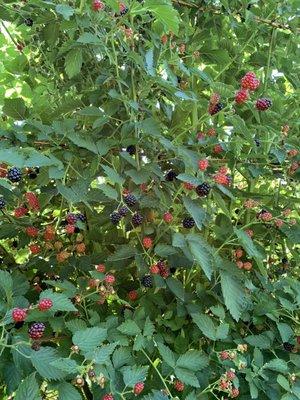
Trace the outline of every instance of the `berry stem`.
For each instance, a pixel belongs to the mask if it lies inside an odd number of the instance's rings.
[[[167,385],[165,380],[158,369],[157,368],[153,361],[150,358],[146,352],[142,349],[141,350],[142,352],[148,360],[158,375],[162,382],[167,392],[171,399],[173,399],[173,397]]]

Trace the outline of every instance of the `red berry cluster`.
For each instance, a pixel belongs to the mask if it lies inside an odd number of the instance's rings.
[[[170,273],[169,270],[166,265],[164,261],[160,261],[155,264],[151,265],[150,269],[150,273],[155,274],[153,275],[158,275],[158,273],[161,277],[166,278],[168,277]]]
[[[138,395],[143,391],[144,387],[144,383],[143,382],[139,382],[135,384],[133,390],[134,394],[137,395]]]

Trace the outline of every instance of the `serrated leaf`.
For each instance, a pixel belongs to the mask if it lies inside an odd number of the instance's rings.
[[[261,349],[267,349],[271,347],[272,343],[271,339],[270,338],[266,333],[261,333],[263,334],[255,335],[250,335],[245,338],[245,341],[252,346],[257,347]]]
[[[277,383],[287,391],[289,392],[291,390],[289,382],[283,375],[279,374],[277,377]]]
[[[74,48],[68,52],[65,58],[65,69],[67,74],[69,78],[72,78],[80,73],[83,61],[83,58],[82,49],[78,48]]]
[[[99,189],[103,192],[105,196],[111,199],[116,200],[118,199],[118,193],[114,188],[109,185],[105,184],[101,184],[100,186],[99,184]]]
[[[102,364],[106,363],[109,359],[110,356],[114,351],[118,343],[112,343],[110,344],[101,346],[100,348],[95,351],[93,358],[97,364]]]
[[[120,185],[122,185],[123,184],[125,180],[112,168],[106,165],[102,165],[102,167],[104,171],[108,177],[111,182],[113,183],[117,183]]]
[[[71,384],[66,382],[62,382],[62,383],[56,386],[59,395],[58,400],[82,400],[82,397],[78,390],[72,385]]]
[[[221,274],[221,285],[223,297],[227,308],[234,319],[238,321],[241,315],[245,308],[246,302],[246,296],[240,281],[239,281],[232,275],[225,271],[221,271],[220,276]]]
[[[202,314],[198,313],[200,314],[191,314],[194,323],[196,324],[203,334],[212,340],[216,340],[216,329],[213,321],[208,315]]]
[[[76,308],[69,298],[65,295],[61,293],[55,292],[54,292],[50,289],[44,290],[46,291],[41,292],[40,299],[47,298],[51,299],[53,303],[53,306],[51,307],[51,311],[65,311],[76,312],[77,310]]]
[[[284,360],[280,359],[273,359],[264,365],[264,368],[279,372],[283,372],[283,373],[288,371],[288,365]]]
[[[73,334],[77,332],[75,331],[83,330],[87,328],[86,322],[84,320],[78,319],[72,319],[74,320],[70,320],[65,323],[66,326]]]
[[[189,350],[189,351],[179,357],[176,363],[176,367],[179,367],[192,370],[193,371],[199,371],[206,367],[208,364],[208,357],[199,351],[193,350]]]
[[[57,352],[54,348],[48,347],[41,347],[40,351],[32,351],[31,356],[31,360],[33,365],[39,374],[44,378],[50,380],[63,380],[67,373],[58,368],[51,365],[52,362],[56,361],[60,358]]]
[[[195,258],[196,262],[200,265],[208,279],[211,279],[212,271],[212,261],[213,257],[211,248],[205,240],[199,235],[189,234],[187,237],[188,244],[191,251],[191,252]]]
[[[7,98],[5,99],[4,100],[4,105],[2,109],[3,113],[8,116],[20,121],[25,119],[28,111],[24,101],[22,98]]]
[[[160,0],[145,0],[144,4],[144,8],[151,12],[159,22],[161,22],[165,28],[165,31],[168,32],[170,31],[177,34],[179,29],[179,16],[177,11],[173,7],[171,2],[168,2]]]
[[[0,271],[0,286],[4,291],[7,298],[8,298],[12,295],[13,281],[11,276],[7,271],[1,270]]]
[[[73,8],[66,4],[58,4],[55,8],[55,9],[57,13],[62,15],[65,20],[69,20],[70,18],[75,12],[74,8]]]
[[[246,232],[240,229],[234,228],[234,231],[238,238],[241,244],[246,251],[250,257],[253,257],[260,260],[263,258],[255,246],[252,240],[247,234]]]
[[[182,200],[185,207],[188,212],[193,218],[197,227],[201,230],[206,217],[206,214],[204,209],[200,207],[198,202],[187,197],[183,197]]]
[[[89,353],[95,350],[98,345],[99,347],[102,343],[107,337],[107,330],[103,328],[95,327],[91,327],[93,328],[89,328],[75,332],[75,333],[72,338],[73,344],[78,346],[80,350],[81,351],[85,353]]]
[[[294,335],[294,333],[292,329],[288,324],[284,323],[277,323],[277,327],[280,333],[282,340],[282,342],[289,342],[289,341]]]
[[[63,371],[69,374],[76,373],[77,370],[79,366],[74,360],[67,358],[59,358],[59,359],[52,361],[50,365]]]
[[[193,387],[199,388],[200,386],[197,378],[195,374],[189,370],[184,368],[176,367],[175,370],[175,374],[178,379],[184,383]]]
[[[184,302],[185,298],[185,294],[184,289],[182,282],[177,279],[173,278],[174,277],[170,277],[166,279],[167,286],[174,295],[182,301]]]
[[[121,332],[125,334],[125,335],[134,336],[141,333],[141,330],[134,320],[127,320],[121,324],[117,329]]]
[[[145,323],[143,331],[143,336],[147,337],[148,336],[152,337],[154,332],[155,332],[155,327],[153,323],[151,321],[149,317],[147,317]]]
[[[115,369],[119,369],[120,368],[124,365],[130,363],[132,356],[130,352],[129,348],[125,347],[121,347],[117,349],[116,349],[114,353],[112,358]]]
[[[134,387],[135,384],[139,382],[143,382],[146,378],[148,369],[148,366],[135,366],[133,367],[125,367],[122,369],[123,379],[126,386],[130,387]]]
[[[14,399],[17,400],[40,400],[41,398],[39,388],[39,386],[35,377],[36,373],[33,373],[27,377],[22,381],[17,390]]]
[[[166,362],[170,367],[174,368],[176,363],[175,356],[173,352],[165,345],[161,343],[158,343],[157,346],[160,354],[164,362]]]
[[[129,245],[120,245],[122,246],[118,246],[116,252],[112,255],[111,255],[106,259],[110,262],[115,262],[131,258],[133,258],[136,253],[136,249]]]

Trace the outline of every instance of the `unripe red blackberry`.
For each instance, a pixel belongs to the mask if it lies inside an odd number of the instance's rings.
[[[144,287],[149,288],[151,288],[153,285],[152,279],[151,275],[144,275],[141,279],[141,283]]]
[[[175,380],[174,383],[174,389],[179,392],[182,392],[183,391],[185,386],[184,387],[184,383],[179,380]]]
[[[30,337],[31,338],[37,340],[35,339],[39,339],[43,336],[45,329],[45,327],[44,323],[40,322],[36,322],[38,323],[33,323],[30,328],[29,327],[28,333]]]
[[[129,300],[133,301],[137,300],[138,296],[138,294],[136,290],[131,290],[128,294],[128,296]]]
[[[31,237],[37,237],[39,232],[38,228],[31,226],[32,227],[27,227],[26,230],[26,234]]]
[[[137,203],[137,199],[136,198],[133,194],[126,194],[128,195],[124,196],[124,200],[125,204],[129,206],[133,206]]]
[[[98,0],[93,0],[92,7],[93,11],[100,11],[104,9],[105,8],[105,4],[102,1]]]
[[[239,392],[240,393],[238,388],[232,388],[231,393],[230,391],[230,396],[231,398],[235,398],[239,396]]]
[[[143,382],[139,382],[135,384],[133,390],[134,394],[137,395],[138,395],[143,391],[144,387],[144,383]]]
[[[39,245],[37,244],[30,244],[29,247],[30,251],[32,254],[36,254],[40,253],[41,249]]]
[[[199,160],[198,163],[198,167],[201,171],[205,171],[207,168],[209,164],[208,160],[206,159],[201,159],[203,160]]]
[[[104,273],[106,269],[105,265],[103,264],[99,264],[95,266],[96,270],[101,273]]]
[[[77,222],[77,218],[76,214],[72,213],[68,213],[66,217],[66,220],[68,224],[73,225]]]
[[[111,285],[114,284],[115,280],[115,276],[111,274],[107,274],[105,278],[105,282]]]
[[[235,102],[238,104],[242,104],[246,102],[248,100],[249,96],[248,90],[244,89],[242,89],[237,92],[236,91],[235,98]]]
[[[121,16],[125,15],[128,11],[128,7],[123,3],[120,3],[119,6],[119,12]]]
[[[142,224],[143,220],[143,216],[138,213],[135,213],[132,217],[132,224],[136,227]]]
[[[12,311],[12,317],[15,322],[20,322],[25,320],[27,316],[27,311],[24,309],[18,308],[14,308]]]
[[[206,182],[203,183],[197,186],[195,190],[199,197],[204,197],[208,195],[210,191],[211,188],[210,185]]]
[[[183,185],[185,189],[189,190],[193,190],[195,187],[196,186],[188,182],[183,182]]]
[[[152,266],[151,264],[149,271],[151,272],[149,273],[155,274],[159,274],[160,272],[160,270],[157,264],[153,264]]]
[[[14,214],[15,218],[20,218],[28,213],[28,209],[26,207],[22,206],[19,207],[18,207],[14,210]]]
[[[164,212],[163,219],[166,223],[171,223],[173,219],[173,217],[171,213],[170,212],[166,212],[165,214]]]
[[[53,305],[53,303],[51,299],[48,298],[44,298],[40,300],[38,304],[38,307],[40,311],[44,311],[50,309]]]
[[[191,217],[187,217],[185,218],[184,218],[182,222],[182,226],[187,229],[192,229],[190,228],[194,227],[195,223],[194,219]]]
[[[258,80],[254,72],[247,72],[241,80],[241,85],[242,89],[247,89],[253,91],[257,89],[259,87],[260,83],[259,78]]]
[[[38,198],[36,194],[32,192],[28,192],[26,193],[25,194],[25,198],[29,206],[32,211],[38,211],[40,210],[40,206]]]
[[[147,249],[151,248],[153,244],[152,239],[149,237],[145,237],[142,242],[144,247]]]
[[[257,100],[255,105],[257,110],[261,111],[265,111],[266,110],[272,106],[272,101],[270,99],[266,98],[261,98]]]

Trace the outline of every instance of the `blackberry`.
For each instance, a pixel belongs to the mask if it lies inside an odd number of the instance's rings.
[[[209,184],[205,182],[201,184],[196,187],[196,193],[197,193],[199,197],[204,197],[208,195],[210,191],[211,188]]]
[[[132,217],[132,223],[134,226],[138,226],[142,224],[143,220],[143,216],[138,213],[135,213]]]
[[[124,196],[124,200],[125,204],[129,206],[133,206],[135,205],[137,201],[136,197],[132,194],[127,194],[129,195]]]
[[[19,321],[14,324],[15,329],[19,329],[23,327],[24,323],[24,321]]]
[[[12,182],[18,182],[20,181],[22,177],[22,173],[20,169],[16,167],[13,167],[9,169],[7,173],[7,178]]]
[[[129,10],[127,6],[123,3],[120,3],[119,7],[120,13],[119,11],[120,16],[121,16],[125,15],[128,11]]]
[[[257,100],[255,105],[257,110],[261,111],[265,111],[266,110],[272,106],[272,101],[270,99],[266,98],[261,98]]]
[[[0,199],[0,210],[1,210],[5,207],[6,203],[5,199],[2,197]]]
[[[30,18],[26,18],[24,21],[25,25],[30,27],[33,26],[33,20]]]
[[[124,207],[121,207],[118,211],[119,214],[123,217],[124,217],[128,214],[129,210],[126,206],[122,206]]]
[[[282,258],[281,262],[282,260],[282,264],[288,264],[288,260],[285,256],[284,258]]]
[[[284,350],[288,352],[292,352],[294,348],[294,345],[289,343],[290,342],[284,342],[283,345]]]
[[[30,338],[35,339],[39,339],[42,337],[45,330],[45,326],[44,323],[40,322],[38,322],[32,324],[28,331]]]
[[[172,181],[176,179],[177,175],[177,173],[175,171],[171,170],[167,172],[165,176],[165,180],[168,181]]]
[[[37,177],[37,173],[34,171],[30,171],[27,176],[28,176],[29,179],[36,179]]]
[[[224,104],[220,102],[220,103],[215,104],[210,106],[209,109],[209,113],[210,115],[214,115],[221,111],[224,107]]]
[[[75,227],[74,229],[74,233],[79,233],[80,232],[80,228],[79,227]]]
[[[117,225],[121,219],[122,217],[119,213],[118,211],[115,211],[110,214],[110,220],[113,225]]]
[[[86,220],[86,218],[84,214],[82,213],[77,213],[76,216],[77,220],[83,222],[87,221]]]
[[[182,226],[185,228],[190,229],[193,227],[194,227],[195,223],[194,219],[191,217],[187,217],[185,218],[184,218],[182,222]]]
[[[255,138],[254,141],[257,147],[260,147],[261,143],[260,140]]]
[[[153,283],[151,275],[144,275],[141,279],[141,283],[144,287],[151,288],[153,285]]]
[[[126,148],[126,152],[130,154],[130,155],[134,155],[136,151],[136,147],[134,145],[130,145]]]

